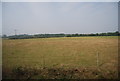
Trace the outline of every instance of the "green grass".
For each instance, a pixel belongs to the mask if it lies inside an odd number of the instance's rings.
[[[70,68],[89,67],[96,67],[96,56],[98,52],[99,54],[99,65],[105,69],[110,69],[115,70],[117,69],[118,53],[118,37],[116,36],[100,36],[98,37],[70,37],[52,38],[45,38],[27,39],[16,39],[18,40],[3,39],[3,52],[2,50],[3,58],[3,71],[4,69],[4,68],[11,69],[15,67],[23,66],[24,67],[40,68],[44,67],[51,68]]]

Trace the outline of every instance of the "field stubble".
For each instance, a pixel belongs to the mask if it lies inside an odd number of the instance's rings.
[[[49,78],[51,73],[50,69],[52,69],[53,73],[52,71],[53,76],[50,77],[57,78],[61,78],[64,74],[67,75],[66,78],[83,78],[81,79],[88,78],[103,78],[103,76],[107,78],[115,78],[117,77],[117,73],[118,49],[118,37],[116,36],[104,37],[100,36],[102,37],[67,37],[59,38],[50,38],[30,39],[25,39],[11,40],[7,40],[3,39],[3,71],[4,75],[3,78],[10,78],[9,73],[18,73],[19,75],[19,72],[13,71],[13,69],[15,70],[21,67],[22,68],[30,75],[29,72],[30,74],[29,70],[32,71],[36,70],[36,69],[40,70],[38,72],[42,70],[43,71],[39,73],[44,73],[42,74],[46,75],[41,77],[40,74],[36,76],[36,78]],[[99,53],[99,69],[96,62],[97,60],[97,53]],[[73,71],[73,75],[70,75],[72,74],[68,72],[70,69],[70,72]],[[93,75],[97,73],[93,73],[96,72],[100,74],[98,77],[98,74],[96,75]],[[61,75],[53,75],[57,73],[60,74],[62,74],[63,75]],[[86,68],[86,69],[84,72],[83,70]],[[81,70],[83,74],[80,73]],[[56,70],[55,73],[53,70]],[[78,73],[76,72],[74,71],[78,71]]]

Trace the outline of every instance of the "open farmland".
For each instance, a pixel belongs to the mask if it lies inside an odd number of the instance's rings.
[[[13,40],[7,39],[3,39],[3,46],[2,50],[3,58],[3,78],[14,78],[14,76],[10,76],[11,73],[14,72],[13,70],[17,68],[26,68],[31,70],[31,69],[36,71],[36,69],[38,73],[32,77],[31,78],[39,79],[42,78],[50,78],[45,72],[44,74],[46,75],[41,77],[39,74],[39,70],[42,71],[44,70],[46,72],[46,70],[49,71],[48,69],[59,70],[56,68],[62,69],[62,70],[64,74],[64,69],[65,71],[74,69],[76,71],[80,72],[80,70],[84,72],[83,73],[74,75],[72,75],[76,77],[71,77],[72,78],[83,78],[81,79],[88,78],[117,78],[117,73],[118,49],[118,37],[116,36],[98,36],[100,37],[94,36],[96,37],[71,37],[51,38],[46,38],[26,39],[19,39]],[[89,73],[93,71],[93,76]],[[59,75],[53,75],[55,76],[54,78]],[[94,72],[97,72],[97,74],[95,73],[94,75]],[[98,67],[97,64],[97,60],[98,62]],[[85,72],[88,74],[84,74]],[[96,55],[99,54],[99,56]],[[71,78],[70,77],[66,77],[69,78]],[[70,74],[69,72],[68,75]]]

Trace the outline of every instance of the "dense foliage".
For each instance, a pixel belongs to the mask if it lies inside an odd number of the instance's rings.
[[[56,37],[75,37],[88,36],[120,36],[120,32],[116,31],[117,32],[112,32],[102,33],[98,33],[92,34],[94,33],[88,34],[77,34],[79,33],[73,34],[40,34],[30,35],[26,34],[18,35],[6,36],[8,35],[3,35],[2,38],[16,39],[23,39],[36,38],[43,38]]]

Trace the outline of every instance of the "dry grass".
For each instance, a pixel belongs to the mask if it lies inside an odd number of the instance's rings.
[[[8,70],[7,72],[11,71],[12,69],[20,66],[24,67],[37,68],[43,68],[45,67],[49,69],[52,68],[62,68],[66,69],[67,68],[71,69],[71,68],[90,67],[96,67],[96,54],[99,52],[100,55],[99,58],[100,63],[99,64],[101,69],[106,71],[108,70],[112,70],[112,72],[117,72],[118,51],[118,38],[117,36],[113,36],[107,37],[102,36],[100,37],[72,37],[54,38],[50,38],[32,39],[27,39],[9,40],[3,40],[3,71]],[[92,76],[91,78],[93,78]]]

